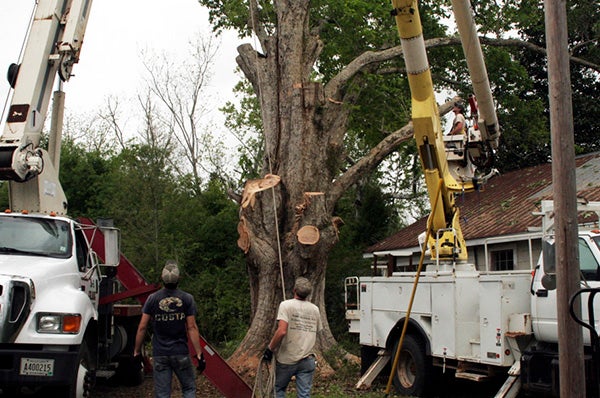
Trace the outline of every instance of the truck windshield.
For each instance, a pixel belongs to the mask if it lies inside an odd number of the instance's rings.
[[[70,249],[72,240],[68,223],[61,220],[55,220],[43,218],[23,217],[10,217],[0,217],[0,254],[20,254],[46,256],[62,258],[66,258],[70,257],[71,253]]]

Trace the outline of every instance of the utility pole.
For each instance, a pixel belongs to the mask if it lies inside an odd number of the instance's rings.
[[[568,398],[586,397],[583,346],[583,336],[581,328],[569,315],[569,301],[572,295],[579,290],[580,282],[578,256],[578,240],[574,142],[574,138],[566,11],[566,0],[545,0],[545,21],[549,90],[552,154],[553,191],[555,216],[556,263],[559,358],[560,382],[560,396]],[[575,303],[577,312],[582,312],[579,300]]]

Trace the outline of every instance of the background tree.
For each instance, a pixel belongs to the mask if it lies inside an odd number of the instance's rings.
[[[212,172],[224,173],[224,153],[221,138],[207,120],[207,116],[213,111],[210,106],[207,90],[212,74],[211,68],[216,54],[218,44],[214,38],[207,36],[199,36],[197,41],[190,43],[190,53],[181,60],[173,54],[163,54],[159,56],[148,54],[144,63],[147,73],[146,85],[148,91],[145,98],[155,103],[152,109],[154,116],[168,128],[171,138],[177,141],[174,160],[171,165],[178,175],[187,175],[192,178],[192,187],[201,188],[206,177]]]
[[[83,140],[73,141],[71,131],[66,131],[67,138],[63,141],[61,161],[61,181],[69,201],[69,214],[73,217],[84,216],[92,218],[110,217],[121,230],[122,242],[121,250],[150,283],[159,282],[160,272],[166,259],[176,258],[186,276],[182,279],[182,287],[196,296],[200,315],[198,322],[204,337],[213,344],[230,352],[230,346],[240,340],[249,322],[249,295],[247,277],[239,269],[243,263],[242,254],[236,246],[238,207],[227,195],[227,188],[220,176],[209,177],[207,182],[200,187],[196,186],[191,175],[178,176],[168,164],[172,161],[174,140],[168,140],[168,128],[152,119],[153,112],[146,112],[147,118],[143,128],[137,138],[126,141],[124,147],[102,153]],[[85,126],[82,131],[90,142],[95,142],[105,134],[102,124],[89,123],[83,118],[72,125]],[[140,104],[142,111],[153,108],[146,102]]]
[[[209,124],[203,91],[210,82],[210,70],[214,48],[197,44],[188,55],[186,62],[172,64],[170,57],[158,58],[145,65],[157,76],[148,75],[147,90],[138,95],[136,104],[140,115],[139,126],[124,122],[122,109],[123,99],[110,98],[98,115],[70,115],[65,126],[65,137],[62,154],[61,180],[69,201],[69,213],[72,217],[85,216],[93,218],[110,217],[121,230],[123,252],[149,282],[158,282],[165,259],[176,258],[186,276],[181,285],[197,297],[200,314],[199,325],[205,338],[216,346],[231,345],[231,341],[239,341],[249,322],[248,283],[245,274],[239,272],[242,254],[236,246],[237,205],[227,197],[227,185],[220,170],[225,160],[213,161],[219,147],[206,142],[207,133],[213,133],[221,139],[225,134],[206,128]],[[126,121],[131,122],[135,113],[130,111]]]
[[[588,63],[584,64],[574,62],[570,64],[571,78],[573,117],[576,150],[577,154],[594,152],[600,150],[600,143],[598,135],[600,128],[600,119],[596,116],[600,110],[600,74],[596,66],[600,63],[600,2],[592,0],[570,1],[567,16],[569,43],[569,53],[576,58],[584,59]],[[525,51],[520,51],[517,55],[520,62],[525,68],[533,83],[534,91],[531,95],[538,95],[539,99],[543,105],[542,114],[549,119],[549,107],[547,69],[538,67],[545,62],[545,58],[542,54]],[[545,48],[546,44],[544,28],[544,15],[541,2],[526,1],[522,4],[530,12],[521,14],[517,26],[521,37],[528,42]],[[548,146],[545,150],[547,157],[550,150]],[[549,134],[549,126],[546,133]]]

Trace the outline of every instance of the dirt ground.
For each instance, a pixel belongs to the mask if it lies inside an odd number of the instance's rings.
[[[131,387],[127,386],[117,385],[105,380],[99,380],[90,398],[129,398],[133,397],[140,398],[153,398],[153,381],[151,376],[147,376],[144,381],[140,386]],[[197,388],[197,396],[205,398],[221,398],[223,396],[210,382],[205,376],[199,375],[196,380]],[[172,385],[173,387],[172,398],[178,398],[182,397],[181,390],[177,381],[175,379]]]
[[[381,375],[376,379],[369,390],[356,390],[355,385],[360,376],[358,369],[339,369],[333,376],[325,378],[316,375],[311,395],[317,398],[380,398],[386,396],[397,398],[401,396],[395,394],[393,390],[389,395],[385,394],[388,375]],[[437,398],[487,398],[495,395],[503,380],[480,384],[452,378],[447,378],[439,385],[438,392],[432,395]],[[142,384],[137,386],[126,386],[101,378],[97,379],[96,385],[89,398],[153,398],[153,380],[150,373],[145,378]],[[220,398],[224,397],[216,387],[203,375],[199,375],[196,380],[198,397],[207,398]],[[178,381],[174,378],[172,386],[172,398],[181,398],[182,394]],[[26,394],[27,398],[41,397],[46,398],[50,396],[43,391],[33,394]],[[288,390],[290,398],[295,397],[294,391],[295,383],[292,382]],[[255,380],[245,381],[253,388]],[[4,398],[5,394],[0,394],[0,398]]]
[[[153,381],[151,375],[146,377],[142,385],[133,387],[117,385],[105,380],[99,380],[90,398],[149,398],[153,397]],[[353,389],[353,383],[357,381],[357,378],[352,378],[350,385],[344,381],[336,380],[320,380],[316,377],[313,389],[313,395],[324,397],[341,397],[363,396],[364,395]],[[222,398],[224,397],[216,387],[203,375],[199,375],[196,380],[197,388],[197,396],[204,398]],[[172,398],[181,398],[182,394],[178,381],[174,378],[172,386]],[[337,384],[336,393],[328,393],[332,383]],[[294,389],[293,381],[289,388],[292,393]],[[249,384],[252,389],[253,382]],[[365,398],[369,398],[368,394]]]
[[[387,377],[381,377],[377,379],[369,390],[356,390],[354,386],[360,375],[342,375],[338,374],[331,379],[322,379],[316,378],[311,395],[317,398],[349,398],[353,397],[362,398],[401,397],[392,391],[389,395],[385,395]],[[470,382],[454,380],[445,385],[433,396],[437,398],[487,398],[495,395],[502,382],[494,382],[490,384],[474,384]],[[148,375],[141,386],[133,387],[113,385],[105,381],[98,383],[90,398],[153,398],[153,379]],[[204,398],[221,398],[225,397],[211,383],[206,377],[200,375],[197,379],[197,396]],[[182,394],[177,381],[174,379],[172,398],[181,398]],[[290,386],[289,397],[295,397],[293,381]]]

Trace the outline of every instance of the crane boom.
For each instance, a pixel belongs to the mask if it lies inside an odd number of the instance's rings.
[[[9,196],[11,209],[49,213],[66,214],[67,201],[59,181],[54,162],[58,165],[59,159],[52,159],[45,150],[40,147],[40,141],[55,79],[57,74],[63,82],[70,78],[73,65],[78,62],[92,0],[46,0],[37,2],[34,18],[29,30],[25,49],[20,65],[14,64],[9,68],[8,79],[14,90],[4,129],[0,141],[0,179],[9,181]],[[60,141],[50,137],[50,142],[60,147]]]
[[[393,9],[392,14],[395,18],[403,51],[411,94],[412,116],[415,137],[431,205],[431,212],[428,224],[432,230],[427,245],[433,259],[438,261],[457,262],[467,262],[467,251],[459,221],[460,212],[454,201],[454,194],[475,190],[490,177],[495,174],[495,170],[489,168],[494,150],[497,146],[499,130],[482,53],[474,23],[470,15],[469,1],[453,0],[453,5],[464,49],[468,56],[468,64],[476,91],[477,98],[482,102],[481,124],[477,122],[464,138],[452,138],[451,145],[447,146],[445,140],[452,137],[444,137],[430,71],[417,0],[392,0]],[[477,104],[473,97],[472,108]]]
[[[469,0],[452,0],[452,6],[468,68],[470,73],[474,93],[477,99],[477,104],[479,111],[479,115],[478,125],[481,132],[482,139],[489,143],[492,149],[497,149],[500,133],[499,126],[495,109],[483,54],[477,33],[476,26],[472,14]]]

